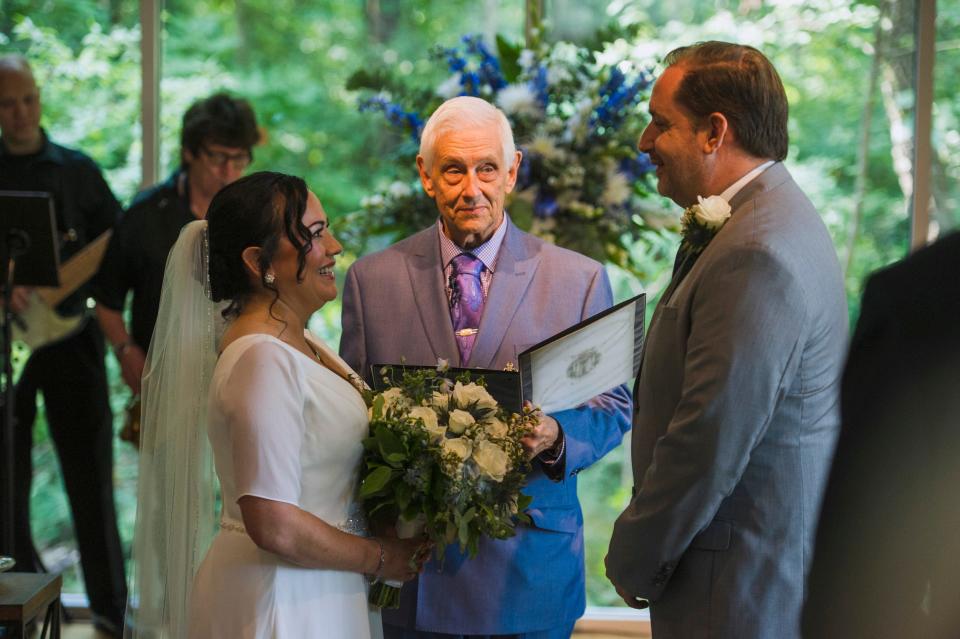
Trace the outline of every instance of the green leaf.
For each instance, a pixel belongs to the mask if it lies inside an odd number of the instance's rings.
[[[371,409],[372,413],[372,421],[378,420],[382,419],[383,415],[383,411],[385,402],[382,395],[377,395],[374,399]]]
[[[364,477],[360,489],[360,495],[361,499],[372,496],[384,490],[396,471],[394,471],[390,468],[385,466],[379,466]]]
[[[476,512],[475,508],[470,508],[464,513],[459,522],[458,539],[460,543],[461,547],[465,547],[470,539],[470,522],[474,519]]]
[[[523,513],[529,506],[532,502],[532,497],[527,495],[521,492],[518,496],[518,512]]]
[[[407,458],[407,450],[402,440],[391,430],[387,427],[381,426],[376,429],[375,434],[378,441],[380,452],[384,460],[396,469],[402,467],[403,463]]]
[[[521,50],[520,46],[508,42],[503,36],[498,34],[496,37],[496,43],[502,72],[505,79],[508,83],[512,83],[516,81],[520,74],[521,70],[519,63],[519,58]]]

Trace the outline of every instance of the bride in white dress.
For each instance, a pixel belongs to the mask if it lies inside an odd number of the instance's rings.
[[[159,317],[143,383],[144,427],[139,508],[134,553],[136,582],[131,617],[135,636],[210,638],[321,637],[359,639],[381,637],[379,614],[368,609],[366,575],[393,580],[411,580],[425,556],[417,541],[367,537],[355,498],[368,411],[352,380],[360,380],[337,355],[304,328],[313,312],[338,295],[332,267],[342,248],[333,236],[320,202],[300,179],[274,173],[257,173],[229,185],[214,198],[206,220],[187,225],[168,259]],[[206,437],[208,433],[223,499],[219,520],[214,516]]]

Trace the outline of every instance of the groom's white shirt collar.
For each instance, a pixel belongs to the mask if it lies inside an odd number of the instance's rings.
[[[757,177],[764,171],[775,163],[772,159],[751,170],[720,194],[720,196],[729,203],[736,194],[741,190],[750,182]]]

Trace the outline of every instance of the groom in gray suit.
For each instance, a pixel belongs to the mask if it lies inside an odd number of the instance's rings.
[[[434,366],[439,356],[461,366],[501,370],[530,346],[611,306],[612,290],[602,265],[588,258],[547,243],[519,230],[504,212],[504,200],[515,184],[522,153],[515,148],[509,123],[501,111],[479,98],[459,97],[447,101],[432,114],[423,131],[417,163],[424,190],[438,204],[438,223],[380,252],[361,258],[348,271],[343,296],[343,334],[340,351],[346,362],[369,378],[368,364],[402,362]],[[383,611],[387,639],[496,636],[524,639],[567,639],[585,606],[583,520],[577,496],[577,474],[617,445],[630,426],[629,390],[621,386],[595,397],[582,406],[545,416],[524,443],[533,462],[524,492],[534,498],[527,512],[533,525],[517,527],[517,535],[503,541],[481,539],[478,556],[470,560],[453,545],[447,549],[444,565],[429,562],[418,579],[403,586],[400,611]]]
[[[838,391],[847,334],[846,298],[837,256],[822,220],[782,163],[787,153],[787,100],[776,70],[756,48],[710,41],[670,52],[649,103],[651,119],[638,144],[656,166],[659,192],[685,208],[698,204],[698,197],[720,196],[729,206],[713,201],[691,210],[673,279],[654,311],[636,388],[632,455],[635,496],[616,522],[606,562],[607,575],[629,606],[650,608],[655,639],[791,639],[799,636],[799,617],[819,506],[838,431]],[[701,208],[714,215],[695,216]]]

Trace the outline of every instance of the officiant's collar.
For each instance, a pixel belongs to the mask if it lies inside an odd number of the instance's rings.
[[[508,216],[505,210],[501,223],[490,239],[471,250],[467,251],[457,245],[444,234],[442,220],[438,219],[437,224],[441,253],[441,259],[445,270],[452,260],[461,253],[468,252],[480,259],[491,273],[495,272],[496,263],[498,259],[499,252],[503,242],[508,224]]]

